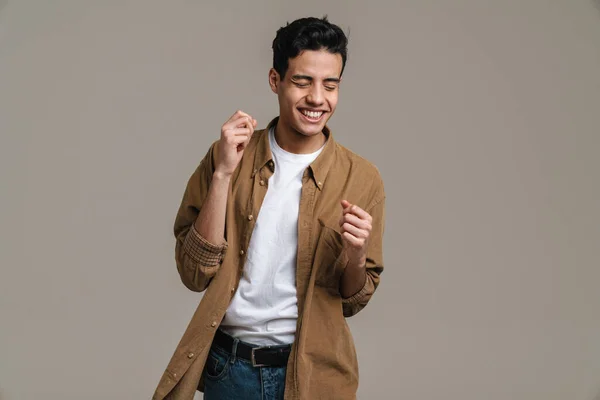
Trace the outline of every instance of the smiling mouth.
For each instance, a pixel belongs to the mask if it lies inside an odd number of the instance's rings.
[[[303,109],[305,110],[300,110],[301,114],[307,119],[311,121],[319,121],[324,114],[324,111],[314,111]]]

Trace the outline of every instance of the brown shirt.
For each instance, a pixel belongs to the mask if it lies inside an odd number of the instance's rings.
[[[297,331],[287,366],[285,399],[355,399],[358,385],[358,364],[353,340],[345,318],[356,314],[365,307],[378,286],[383,268],[383,242],[385,207],[384,185],[376,166],[335,142],[329,129],[325,127],[326,142],[322,152],[304,172],[298,218],[298,247],[296,267],[296,278],[298,309]],[[267,131],[278,122],[276,117],[266,129],[255,131],[231,180],[228,194],[224,243],[212,244],[200,236],[193,225],[207,195],[217,159],[218,141],[214,142],[189,180],[174,225],[176,240],[175,256],[178,271],[185,286],[196,292],[206,291],[157,387],[153,399],[192,400],[196,389],[203,389],[202,371],[214,336],[239,284],[251,235],[274,169]],[[340,279],[348,260],[343,248],[339,222],[342,210],[340,199],[346,199],[362,208],[372,216],[372,228],[367,256],[367,277],[364,287],[350,298],[342,298],[340,294]]]

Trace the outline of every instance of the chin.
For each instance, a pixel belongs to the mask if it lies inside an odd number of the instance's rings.
[[[321,125],[317,125],[305,126],[302,124],[298,124],[296,127],[296,131],[300,133],[305,136],[309,137],[317,135],[321,133],[323,129],[325,124]]]
[[[313,136],[321,133],[330,118],[325,118],[317,123],[306,122],[302,120],[296,121],[295,127],[297,131],[301,133],[306,136]]]

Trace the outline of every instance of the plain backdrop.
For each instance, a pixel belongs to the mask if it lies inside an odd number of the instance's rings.
[[[172,225],[186,182],[227,118],[239,108],[255,116],[262,128],[278,113],[277,102],[266,83],[276,29],[302,16],[327,16],[350,34],[349,55],[338,109],[329,124],[339,142],[375,163],[382,173],[388,195],[382,284],[367,308],[349,321],[357,345],[360,369],[359,399],[458,400],[593,400],[600,393],[600,5],[589,0],[317,1],[290,2],[274,1],[0,1],[0,400],[149,399],[202,295],[185,289],[175,269]]]

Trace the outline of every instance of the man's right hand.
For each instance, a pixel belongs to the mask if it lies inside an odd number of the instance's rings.
[[[257,125],[257,121],[248,114],[238,110],[221,128],[221,139],[218,144],[219,148],[219,158],[216,162],[215,173],[225,177],[231,176],[242,158],[245,148],[249,142]]]

